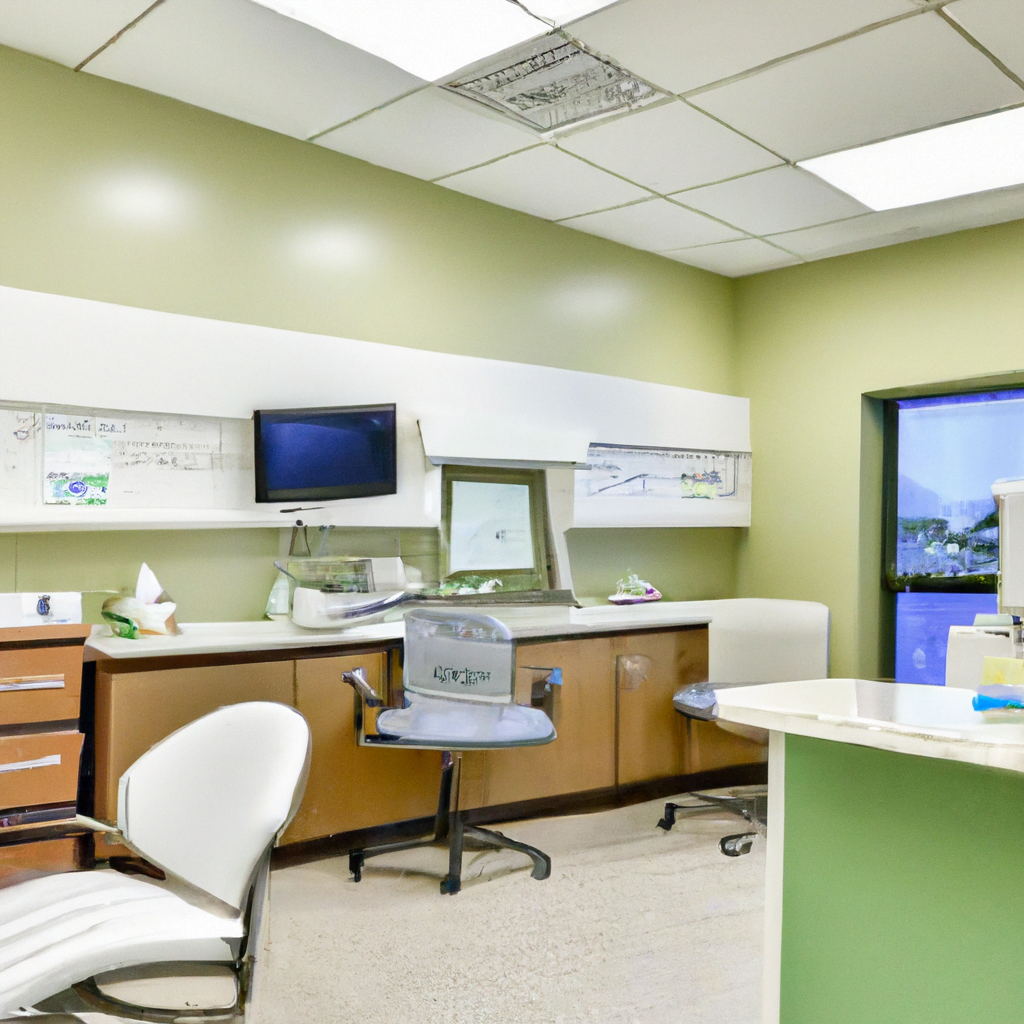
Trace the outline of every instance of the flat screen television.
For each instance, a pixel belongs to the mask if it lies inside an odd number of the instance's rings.
[[[396,406],[391,404],[346,407],[276,410],[257,410],[254,414],[256,502],[311,501],[396,494]]]

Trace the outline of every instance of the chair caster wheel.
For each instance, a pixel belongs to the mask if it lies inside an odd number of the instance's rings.
[[[455,895],[461,890],[461,880],[458,876],[448,875],[440,882],[440,890],[441,894]]]
[[[749,853],[752,847],[753,840],[757,833],[744,833],[726,836],[721,839],[719,843],[719,848],[722,854],[731,857],[738,857],[743,855]]]
[[[349,869],[353,877],[353,881],[357,882],[361,881],[361,877],[364,860],[362,852],[357,852],[349,854]]]

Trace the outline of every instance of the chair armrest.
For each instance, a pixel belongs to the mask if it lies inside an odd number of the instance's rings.
[[[350,671],[342,671],[342,681],[353,687],[368,707],[379,707],[383,705],[383,701],[368,683],[365,669],[357,668]]]
[[[121,832],[115,827],[83,815],[76,815],[75,817],[57,821],[37,822],[7,827],[0,836],[0,845],[29,840],[45,840],[75,837],[95,832],[110,834],[115,841],[124,841]]]

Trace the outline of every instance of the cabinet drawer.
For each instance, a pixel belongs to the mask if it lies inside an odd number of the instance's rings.
[[[76,645],[63,647],[0,650],[0,724],[17,724],[48,721],[77,720],[79,715],[83,647]]]
[[[0,845],[0,888],[18,883],[43,874],[73,871],[91,867],[91,836],[86,836],[6,845]]]
[[[9,809],[48,804],[75,804],[77,799],[79,764],[83,735],[77,732],[68,731],[25,735],[0,736],[0,809]]]

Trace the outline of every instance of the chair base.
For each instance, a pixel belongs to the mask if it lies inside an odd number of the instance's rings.
[[[445,751],[437,810],[433,834],[420,838],[349,851],[349,869],[355,882],[360,882],[366,859],[383,854],[447,843],[449,852],[449,870],[440,884],[440,894],[454,895],[460,891],[464,846],[513,850],[528,856],[533,861],[532,877],[538,880],[548,879],[551,872],[551,859],[535,847],[508,838],[499,832],[465,824],[458,806],[461,755]]]
[[[676,813],[709,809],[711,807],[720,807],[743,818],[753,825],[756,830],[725,836],[719,841],[719,849],[726,856],[737,857],[750,852],[754,838],[759,834],[764,834],[767,827],[767,787],[760,787],[749,795],[723,797],[695,792],[690,795],[701,801],[701,804],[679,804],[667,801],[663,816],[656,826],[669,832],[676,822]]]

